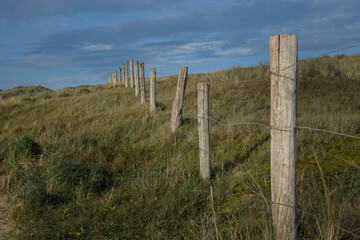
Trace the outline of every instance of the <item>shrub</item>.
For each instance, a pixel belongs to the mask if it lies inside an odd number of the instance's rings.
[[[16,165],[19,159],[22,158],[28,159],[31,158],[36,157],[42,153],[42,149],[40,145],[36,142],[35,142],[31,136],[26,136],[21,139],[11,144],[8,154],[8,159],[10,164]]]

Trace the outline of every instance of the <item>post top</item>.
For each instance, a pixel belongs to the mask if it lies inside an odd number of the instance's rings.
[[[275,35],[271,35],[269,38],[271,39],[275,37],[286,38],[297,38],[297,35],[295,34],[277,34]]]

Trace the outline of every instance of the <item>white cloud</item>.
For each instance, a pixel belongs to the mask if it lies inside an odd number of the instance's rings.
[[[114,46],[109,44],[105,45],[107,44],[95,44],[91,45],[83,46],[81,48],[85,50],[92,51],[103,51],[110,50],[114,49]]]
[[[215,53],[220,56],[227,57],[236,57],[250,55],[255,53],[255,50],[252,48],[230,48],[230,49],[223,51]]]
[[[181,56],[193,54],[199,51],[212,51],[219,50],[219,47],[224,44],[222,41],[212,41],[208,42],[200,42],[190,43],[183,45],[175,47],[176,48],[172,50],[165,53],[164,55],[170,55],[177,56],[175,55]]]

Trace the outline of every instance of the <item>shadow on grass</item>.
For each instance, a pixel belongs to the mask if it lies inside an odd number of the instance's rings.
[[[233,169],[237,166],[236,165],[244,162],[248,159],[249,159],[252,153],[257,150],[270,139],[270,134],[268,135],[260,141],[256,143],[247,151],[245,155],[241,157],[236,159],[233,161],[226,161],[223,167],[225,171],[228,171]]]

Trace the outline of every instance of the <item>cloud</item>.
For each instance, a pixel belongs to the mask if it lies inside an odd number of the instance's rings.
[[[176,3],[178,1],[172,0],[173,1],[163,0],[138,0],[134,1],[122,0],[104,0],[100,1],[96,0],[54,0],[0,0],[0,16],[14,18],[45,16],[65,15],[81,13],[127,13],[143,11],[151,11],[163,7],[170,6]]]
[[[81,49],[92,51],[102,51],[113,50],[114,48],[114,46],[109,44],[94,44],[92,45],[82,46]]]
[[[298,34],[299,50],[311,51],[336,48],[352,44],[360,40],[358,9],[360,9],[360,1],[354,0],[335,1],[331,0],[312,1],[308,0],[276,0],[272,1],[258,0],[247,2],[232,0],[221,2],[214,0],[183,1],[151,0],[128,1],[122,0],[106,0],[102,1],[92,0],[64,1],[50,0],[0,0],[0,24],[8,24],[4,33],[21,38],[21,45],[17,47],[13,56],[0,56],[1,71],[9,75],[17,71],[38,71],[39,74],[49,70],[69,71],[86,70],[96,73],[109,72],[131,58],[144,62],[149,66],[160,66],[165,69],[169,66],[183,64],[200,65],[210,61],[222,61],[234,65],[233,58],[262,54],[268,51],[268,40],[270,35],[285,33]],[[31,21],[24,26],[20,24],[11,25],[12,18],[43,16],[34,22],[42,21],[60,15],[70,15],[74,17],[63,17],[70,28],[59,28],[61,21],[55,20],[43,31],[32,31]],[[42,29],[42,25],[33,28],[37,30]],[[23,37],[30,32],[31,36]],[[104,14],[92,14],[100,12]],[[70,21],[80,21],[75,23]]]
[[[217,52],[216,54],[223,57],[227,58],[238,57],[242,56],[251,55],[255,53],[256,53],[255,49],[251,48],[229,48],[231,49],[224,50],[220,52]]]

